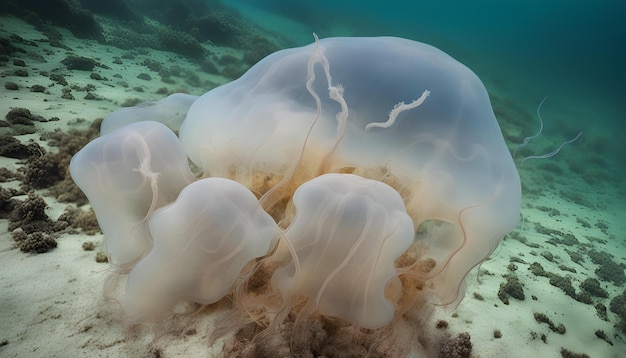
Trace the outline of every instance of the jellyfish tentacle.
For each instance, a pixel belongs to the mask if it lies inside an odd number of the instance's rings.
[[[320,44],[318,36],[314,32],[315,46],[314,52],[307,63],[307,78],[305,87],[316,103],[316,113],[314,119],[309,127],[295,164],[290,169],[283,177],[280,182],[263,195],[260,200],[262,206],[266,211],[281,199],[281,194],[286,188],[295,174],[299,169],[313,130],[319,121],[321,116],[322,108],[321,98],[312,86],[316,79],[315,65],[319,64],[323,69],[326,80],[330,98],[340,104],[342,110],[336,115],[337,123],[337,135],[334,145],[324,157],[318,169],[318,174],[322,174],[328,171],[329,164],[334,153],[345,135],[347,126],[347,120],[349,113],[349,108],[343,96],[344,89],[342,85],[333,85],[329,62],[324,53],[324,49]]]
[[[316,114],[311,124],[308,129],[304,140],[300,149],[300,152],[295,163],[277,184],[265,193],[259,200],[262,208],[267,211],[280,200],[282,191],[287,187],[296,172],[300,166],[307,145],[312,133],[313,129],[321,117],[321,100],[319,96],[313,88],[312,85],[316,78],[314,69],[314,65],[322,60],[318,58],[326,58],[320,53],[323,51],[321,46],[319,44],[319,39],[315,33],[313,33],[315,40],[315,49],[307,64],[307,75],[306,88],[316,102]]]
[[[372,221],[367,221],[364,228],[362,228],[361,233],[344,258],[337,266],[334,270],[332,270],[329,274],[324,280],[320,286],[315,298],[315,308],[318,308],[322,297],[325,291],[327,286],[332,279],[336,277],[338,273],[346,267],[354,257],[356,252],[366,239]]]
[[[130,229],[130,234],[134,236],[139,227],[143,227],[143,232],[142,233],[151,243],[152,239],[148,233],[148,222],[152,213],[156,210],[158,198],[158,181],[161,174],[153,171],[151,166],[152,154],[146,142],[142,140],[140,140],[142,152],[139,156],[141,158],[139,166],[137,168],[133,168],[132,170],[139,173],[144,179],[149,181],[152,198],[148,209],[145,215],[135,226]],[[148,246],[141,256],[145,255],[150,249]]]
[[[578,139],[583,133],[584,132],[579,132],[576,137],[570,140],[564,142],[557,148],[551,152],[546,154],[540,155],[534,155],[525,157],[520,163],[520,165],[522,164],[529,159],[540,159],[549,158],[555,155],[566,145],[572,143]]]
[[[531,140],[537,137],[542,133],[544,126],[543,120],[540,113],[540,110],[543,104],[547,98],[547,96],[544,96],[544,97],[538,106],[536,112],[540,123],[540,127],[538,132],[534,135],[527,137],[523,138],[523,143],[519,144],[514,150],[513,154],[513,158],[515,158],[515,156],[518,150],[523,147],[527,145],[530,141]]]

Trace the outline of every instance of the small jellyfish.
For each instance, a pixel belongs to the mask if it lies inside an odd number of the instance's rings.
[[[125,310],[129,317],[136,320],[154,319],[167,313],[179,301],[190,301],[208,304],[218,301],[230,292],[244,269],[255,259],[266,255],[271,251],[281,234],[273,219],[262,209],[254,195],[239,183],[224,178],[210,178],[197,181],[185,187],[173,203],[154,212],[149,218],[149,230],[154,243],[149,253],[129,272],[125,297]]]
[[[151,213],[158,208],[172,202],[183,188],[195,180],[179,141],[172,131],[160,123],[147,121],[127,125],[117,130],[96,139],[88,144],[71,159],[70,170],[73,179],[89,200],[104,234],[106,252],[116,272],[126,272],[151,248],[152,241],[147,231],[147,222]]]
[[[307,302],[303,311],[316,312],[331,317],[338,317],[364,328],[375,329],[388,324],[394,316],[395,307],[385,296],[385,289],[398,275],[394,263],[406,250],[413,241],[414,229],[412,221],[406,212],[403,201],[397,192],[387,184],[351,174],[325,174],[303,184],[294,192],[293,201],[296,212],[295,219],[285,231],[285,237],[293,246],[299,267],[297,271],[294,262],[277,270],[272,277],[272,284],[287,303],[285,312],[289,311],[297,301],[298,296],[307,296]]]

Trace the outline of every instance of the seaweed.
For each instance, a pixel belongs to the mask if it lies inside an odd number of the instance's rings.
[[[573,273],[577,273],[576,269],[573,268],[565,265],[561,265],[557,266],[563,271],[565,271]]]
[[[605,305],[601,303],[599,303],[595,305],[595,307],[597,316],[604,321],[609,321],[607,313],[607,309]]]
[[[513,274],[504,275],[507,281],[500,284],[500,288],[498,292],[498,297],[504,304],[509,305],[509,296],[519,300],[524,300],[525,298],[523,287],[518,278],[518,277]]]
[[[51,236],[43,232],[39,232],[27,233],[20,229],[17,229],[12,232],[12,236],[16,243],[16,245],[22,252],[31,253],[44,253],[49,251],[57,247],[57,243],[55,239]]]
[[[616,314],[620,320],[617,326],[622,332],[622,333],[626,334],[626,290],[622,294],[615,297],[611,300],[609,307],[610,311]]]
[[[581,218],[577,217],[576,220],[583,228],[591,228],[591,225],[586,221]]]
[[[540,323],[546,323],[553,332],[561,334],[565,334],[566,333],[566,329],[564,325],[562,324],[555,325],[545,314],[541,313],[534,313],[534,317],[537,322]]]
[[[42,231],[47,233],[53,225],[52,221],[45,212],[47,205],[44,200],[33,192],[29,192],[27,200],[17,202],[15,206],[8,219],[9,219],[8,231],[10,232],[20,227],[26,234]]]
[[[547,277],[551,285],[559,288],[567,295],[572,298],[582,303],[591,304],[592,302],[590,294],[584,290],[577,294],[574,288],[570,277],[564,277],[551,272],[547,272],[540,263],[534,262],[529,266],[529,270],[536,276]]]
[[[620,286],[626,282],[626,276],[623,267],[619,265],[614,261],[612,259],[612,255],[605,252],[591,250],[588,254],[592,261],[599,266],[595,271],[596,275],[600,278],[605,281],[612,281],[615,285]]]
[[[0,156],[17,159],[26,159],[32,156],[42,152],[42,148],[35,142],[27,144],[23,144],[17,139],[12,136],[6,135],[0,135]]]
[[[581,353],[575,353],[568,350],[562,347],[561,348],[560,353],[562,358],[590,358],[587,354]]]
[[[18,191],[14,189],[10,188],[4,188],[0,186],[0,219],[4,219],[8,218],[13,211],[18,202],[18,201],[12,197],[18,195]]]
[[[471,356],[472,348],[471,338],[468,332],[463,332],[454,338],[448,337],[444,339],[440,347],[439,357],[444,358],[468,358]]]
[[[544,257],[547,260],[551,262],[554,262],[554,257],[552,253],[548,251],[542,251],[540,255]]]
[[[555,274],[549,274],[549,283],[554,286],[560,288],[567,295],[575,299],[577,298],[575,290],[571,282],[571,278],[567,277],[560,276]]]
[[[547,214],[551,217],[557,216],[560,216],[561,214],[559,210],[555,208],[552,208],[544,206],[537,206],[537,209],[544,212],[549,213]]]
[[[537,248],[541,247],[541,246],[535,243],[532,243],[528,242],[527,238],[523,236],[517,232],[511,232],[509,235],[509,237],[522,243],[527,246],[531,248]]]
[[[606,334],[603,330],[596,330],[595,332],[595,336],[603,340],[609,344],[609,345],[613,346],[613,343]]]
[[[549,276],[547,272],[546,272],[541,264],[537,262],[533,262],[529,267],[529,270],[536,276],[550,277]]]
[[[570,258],[573,262],[578,264],[580,265],[584,260],[583,255],[578,252],[573,251],[566,249],[565,248],[566,253],[570,256]]]
[[[581,283],[580,287],[587,292],[596,297],[605,298],[609,297],[607,291],[602,288],[598,280],[593,278],[587,278],[586,280]]]
[[[606,223],[602,221],[599,221],[594,225],[599,229],[606,235],[608,235],[608,231],[609,229]]]
[[[58,220],[67,222],[69,226],[74,228],[81,229],[88,235],[94,235],[102,232],[97,221],[95,214],[92,209],[86,211],[76,208],[69,207],[65,209],[64,213],[59,216]]]

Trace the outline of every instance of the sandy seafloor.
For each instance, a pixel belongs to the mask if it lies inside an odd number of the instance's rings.
[[[467,296],[457,308],[435,311],[432,321],[446,320],[450,334],[469,331],[473,346],[472,357],[560,357],[561,348],[593,357],[621,357],[626,350],[626,336],[615,327],[619,318],[609,310],[607,322],[599,317],[594,306],[599,302],[609,307],[610,300],[623,292],[624,288],[603,280],[599,283],[608,293],[608,298],[593,297],[593,304],[581,303],[565,294],[563,290],[550,284],[547,277],[534,276],[528,268],[536,261],[547,271],[570,278],[576,292],[581,292],[580,283],[587,278],[595,278],[598,267],[586,253],[591,250],[610,253],[623,272],[626,261],[626,222],[624,215],[625,187],[611,157],[599,160],[592,147],[594,133],[588,133],[580,141],[565,147],[561,153],[549,160],[529,160],[519,168],[524,188],[522,213],[524,223],[505,239],[490,258],[467,276]],[[43,254],[26,254],[16,249],[4,218],[0,223],[0,357],[212,357],[220,354],[222,342],[209,348],[205,332],[211,324],[211,315],[193,323],[194,334],[167,333],[155,340],[148,334],[130,340],[121,328],[119,312],[103,300],[103,286],[108,266],[95,261],[96,252],[102,250],[102,235],[68,234],[57,239],[58,248]],[[198,95],[229,79],[199,71],[196,65],[179,55],[153,50],[138,52],[134,58],[113,64],[114,57],[122,58],[127,51],[75,38],[67,30],[59,29],[69,50],[50,47],[43,35],[30,26],[15,18],[3,17],[0,22],[0,35],[6,37],[12,33],[37,43],[37,47],[23,45],[27,52],[19,55],[26,63],[27,77],[12,76],[11,71],[17,68],[10,62],[1,67],[0,112],[3,116],[12,108],[23,107],[44,118],[57,117],[61,120],[35,124],[38,133],[16,137],[22,142],[39,141],[39,134],[54,129],[85,128],[92,121],[120,107],[127,99],[154,100],[165,96],[156,92],[163,87],[169,93],[181,90]],[[535,107],[542,94],[533,93],[525,84],[501,84],[501,73],[483,79],[492,96],[496,113],[535,119]],[[140,63],[145,59],[176,64],[198,74],[194,87],[183,77],[174,77],[175,84],[162,83],[155,75],[149,81],[137,79],[138,74],[152,72]],[[85,92],[73,91],[75,100],[62,99],[62,87],[37,73],[60,68],[70,86],[94,84],[97,100],[83,99]],[[92,80],[89,72],[65,69],[59,62],[70,53],[92,57],[111,68],[98,67],[94,70],[109,81]],[[521,281],[525,295],[524,301],[512,298],[507,306],[497,296],[505,274],[512,272]],[[568,103],[562,98],[545,104],[544,120],[557,113],[572,114],[580,106]],[[538,138],[532,150],[541,152],[569,138],[553,132]],[[58,202],[41,190],[49,206],[46,213],[55,220],[68,204]],[[535,321],[534,313],[543,313],[557,325],[562,324],[567,328],[564,335],[551,331],[547,324]],[[16,159],[0,157],[0,166],[15,171],[20,165]],[[538,123],[533,121],[524,133],[514,133],[517,138],[533,134]],[[584,258],[578,263],[573,262],[566,250],[580,252]],[[559,242],[566,234],[574,235],[579,244]],[[95,251],[86,251],[81,247],[86,240],[96,243]],[[44,52],[45,63],[29,56],[29,52]],[[29,87],[37,84],[47,87],[43,93],[30,92]],[[17,82],[19,90],[5,90],[4,82]],[[574,162],[585,168],[585,175],[571,171]],[[212,48],[214,52],[238,54],[236,49]],[[4,187],[20,187],[18,180],[0,183]],[[597,338],[596,331],[604,331],[608,340]],[[500,119],[504,132],[512,129]],[[494,338],[495,329],[501,332],[501,338]]]

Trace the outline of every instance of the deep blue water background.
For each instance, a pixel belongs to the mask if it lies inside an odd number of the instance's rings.
[[[551,98],[544,107],[544,116],[566,122],[572,131],[584,131],[587,138],[600,134],[610,148],[610,152],[620,157],[626,154],[622,146],[622,133],[626,132],[626,0],[549,0],[502,1],[490,0],[458,1],[454,0],[431,1],[287,0],[222,0],[264,26],[272,27],[272,19],[265,19],[250,10],[261,10],[289,18],[301,24],[300,29],[285,28],[282,35],[293,40],[293,45],[303,45],[312,42],[311,32],[316,32],[320,37],[339,36],[372,36],[389,35],[405,37],[431,44],[445,51],[475,71],[483,80],[490,91],[516,87],[519,95],[518,102],[532,110],[545,95]],[[559,130],[554,121],[547,120],[546,131]]]

